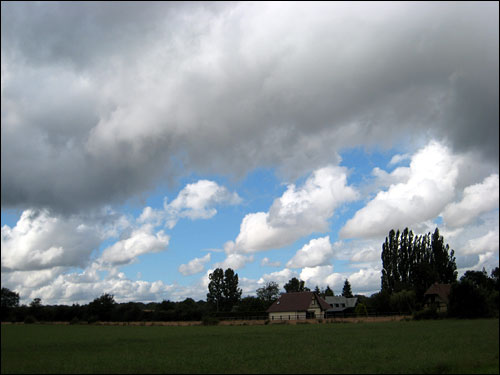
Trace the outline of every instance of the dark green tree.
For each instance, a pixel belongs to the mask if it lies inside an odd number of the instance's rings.
[[[42,318],[42,307],[41,300],[40,298],[36,298],[30,303],[29,308],[29,313],[34,316],[37,320],[41,320]]]
[[[115,307],[116,303],[112,294],[105,293],[99,297],[90,302],[88,306],[89,312],[93,319],[97,318],[98,320],[105,321],[110,321],[113,311]]]
[[[224,311],[229,311],[241,300],[242,290],[238,286],[238,276],[231,268],[225,269],[224,278],[223,292],[224,304]]]
[[[499,267],[497,267],[493,269],[491,273],[491,278],[493,283],[496,290],[499,291],[500,287],[500,271]]]
[[[210,281],[208,287],[207,302],[212,306],[214,306],[217,312],[223,308],[224,290],[224,272],[222,268],[216,268],[209,276]]]
[[[230,311],[235,304],[241,299],[242,290],[238,286],[238,276],[230,267],[224,271],[222,268],[218,268],[208,275],[210,280],[208,287],[209,292],[207,295],[207,301],[217,312],[222,311]]]
[[[333,291],[329,286],[328,284],[324,292],[324,294],[325,298],[327,296],[334,296],[334,292]]]
[[[1,301],[1,307],[2,309],[7,308],[11,308],[18,307],[19,305],[19,294],[7,288],[2,287],[1,289],[1,293],[0,297]]]
[[[270,306],[266,302],[258,297],[251,296],[247,296],[242,298],[239,302],[237,311],[241,313],[255,313],[254,315],[260,314],[266,310]]]
[[[4,321],[11,320],[13,317],[13,310],[19,306],[19,294],[7,288],[2,287],[1,290],[0,301],[1,299],[1,320]]]
[[[494,279],[488,277],[486,270],[485,271],[484,267],[482,271],[476,271],[472,270],[466,271],[460,280],[467,280],[471,282],[475,287],[482,288],[488,291],[494,290]]]
[[[491,272],[492,277],[488,277],[486,270],[478,271],[470,270],[465,272],[461,278],[459,283],[453,287],[450,296],[450,315],[461,317],[487,317],[498,316],[499,306],[499,292],[496,286],[495,272],[498,272],[498,267]]]
[[[266,309],[279,298],[280,292],[278,283],[271,281],[266,284],[262,287],[256,290],[257,296],[263,302],[266,307],[264,308]]]
[[[286,293],[309,291],[310,291],[309,288],[305,287],[305,282],[294,277],[287,282],[284,286]]]
[[[353,296],[350,283],[349,283],[348,279],[346,279],[344,284],[342,292],[342,296],[349,298],[352,298]]]
[[[460,281],[457,283],[452,284],[450,295],[448,313],[451,317],[468,318],[475,318],[488,317],[491,312],[488,305],[488,296],[485,290],[474,284],[470,279],[462,277]]]

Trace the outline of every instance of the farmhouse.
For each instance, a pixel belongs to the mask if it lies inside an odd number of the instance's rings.
[[[325,301],[330,305],[326,312],[326,317],[333,315],[340,312],[350,312],[354,311],[354,309],[357,303],[358,299],[357,297],[349,298],[342,296],[326,296]]]
[[[424,294],[424,307],[429,307],[433,305],[437,307],[437,312],[444,312],[448,310],[449,297],[451,289],[451,284],[441,284],[435,283],[428,288],[428,289]]]
[[[296,292],[282,294],[279,299],[272,304],[267,311],[269,315],[269,320],[296,320],[312,318],[324,318],[324,312],[331,306],[314,292]]]

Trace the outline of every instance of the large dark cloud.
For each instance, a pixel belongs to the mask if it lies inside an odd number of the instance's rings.
[[[69,212],[124,200],[154,187],[160,181],[193,171],[241,175],[258,166],[277,166],[289,179],[338,159],[338,151],[353,146],[392,146],[407,139],[435,137],[446,139],[458,151],[473,151],[483,156],[485,162],[498,169],[498,43],[498,3],[358,3],[222,4],[145,2],[129,3],[11,3],[2,3],[2,206],[43,207]]]

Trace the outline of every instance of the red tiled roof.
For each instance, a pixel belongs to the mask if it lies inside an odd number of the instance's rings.
[[[293,293],[286,293],[280,296],[280,298],[271,305],[267,311],[268,312],[275,312],[298,311],[307,311],[311,304],[311,301],[314,295],[320,306],[321,310],[326,310],[330,308],[329,304],[316,294],[313,292],[297,292]]]
[[[451,284],[442,284],[434,283],[434,284],[430,286],[426,292],[425,291],[424,295],[438,295],[441,299],[443,302],[448,303],[449,301],[449,297],[451,290]]]

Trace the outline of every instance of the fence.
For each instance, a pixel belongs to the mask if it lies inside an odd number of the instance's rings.
[[[409,316],[413,314],[410,312],[369,312],[365,314],[361,314],[353,312],[328,312],[322,317],[327,319],[344,318],[361,318],[365,317],[369,318],[384,317]],[[218,319],[222,321],[251,320],[266,320],[270,318],[267,313],[264,314],[260,313],[257,315],[250,313],[249,314],[241,313],[231,315],[231,313],[221,313],[210,315],[213,317]],[[315,317],[308,317],[305,319],[318,319]],[[276,320],[293,320],[292,319],[281,319],[273,319]]]
[[[382,317],[403,316],[407,316],[412,315],[412,312],[406,311],[408,312],[375,312],[377,311],[372,312],[362,313],[349,312],[345,312],[339,311],[341,312],[329,312],[325,313],[325,318],[349,318],[372,317]]]

